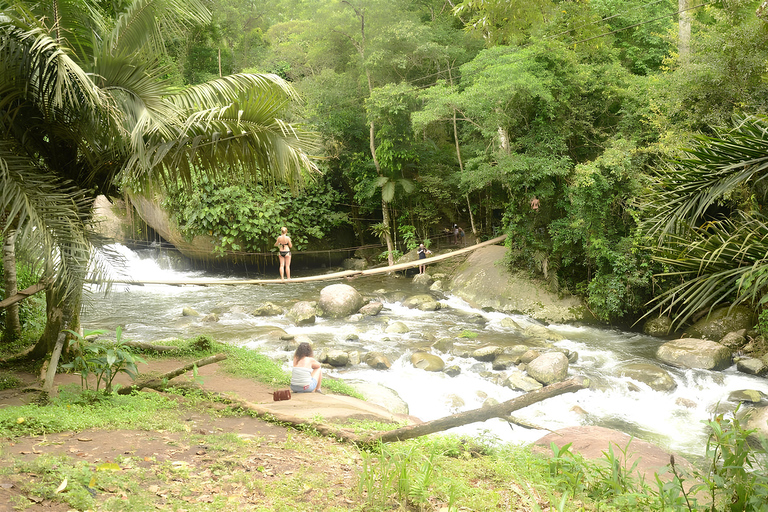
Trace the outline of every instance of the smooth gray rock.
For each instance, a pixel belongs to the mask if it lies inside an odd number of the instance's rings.
[[[502,348],[498,346],[494,345],[486,345],[488,346],[481,347],[471,352],[471,357],[480,361],[493,361],[496,357],[498,355],[502,353]]]
[[[742,329],[740,330],[727,333],[719,342],[723,345],[734,351],[740,349],[745,346],[747,342],[746,333],[746,329]]]
[[[526,370],[529,376],[541,383],[547,385],[562,381],[566,378],[569,366],[567,358],[562,352],[549,352],[542,355],[532,361],[527,365]]]
[[[359,313],[364,316],[376,316],[381,312],[383,308],[383,303],[376,301],[367,304],[363,306],[359,309]]]
[[[658,337],[663,337],[669,335],[672,331],[672,321],[669,316],[662,315],[649,318],[643,326],[643,332],[648,335]]]
[[[674,366],[690,368],[698,368],[710,370],[723,370],[732,364],[731,350],[715,342],[702,339],[690,338],[682,338],[665,343],[657,349],[657,356],[661,361]]]
[[[745,424],[743,424],[743,428],[747,430],[755,430],[755,432],[748,437],[750,443],[759,447],[760,437],[768,438],[768,405],[754,405],[749,407],[745,407],[740,410],[740,416],[748,418]]]
[[[455,377],[461,374],[461,369],[458,365],[452,365],[445,368],[444,373],[451,377]]]
[[[286,314],[286,317],[297,325],[311,325],[315,323],[317,312],[316,303],[312,301],[300,301],[295,303]]]
[[[719,341],[728,333],[742,329],[751,329],[755,324],[754,310],[743,306],[736,306],[732,308],[725,306],[712,311],[709,315],[696,322],[686,330],[687,337],[692,338],[698,338]]]
[[[413,309],[418,309],[421,305],[425,303],[436,302],[435,298],[428,294],[418,294],[409,297],[402,302],[403,306]]]
[[[270,302],[267,302],[263,304],[256,307],[250,314],[253,316],[276,316],[281,315],[285,312],[283,308],[274,304]]]
[[[677,383],[667,371],[655,365],[644,363],[632,363],[621,366],[618,370],[619,376],[625,376],[637,381],[644,383],[654,390],[659,391],[672,391],[677,387]]]
[[[529,349],[524,353],[520,356],[520,363],[527,364],[534,360],[542,355],[541,352],[533,349]]]
[[[443,371],[445,367],[445,362],[439,356],[422,351],[418,351],[411,355],[410,360],[414,367],[425,370],[425,371],[436,372]]]
[[[363,297],[355,288],[345,284],[335,284],[324,287],[321,291],[318,305],[324,316],[331,318],[341,318],[346,317],[355,313],[365,304]]]
[[[423,274],[417,274],[413,276],[412,280],[412,284],[420,286],[428,287],[433,284],[434,280],[427,272]]]
[[[524,335],[539,341],[546,341],[555,342],[565,340],[564,336],[551,330],[544,326],[536,325],[531,325],[526,328],[523,333]]]
[[[533,391],[542,388],[543,384],[536,380],[523,374],[522,372],[516,371],[511,373],[504,383],[505,386],[511,389],[527,392]]]
[[[493,360],[492,367],[493,370],[500,371],[506,370],[516,365],[519,361],[519,357],[502,354],[500,354]]]
[[[522,329],[519,324],[509,317],[504,317],[501,321],[500,323],[502,327],[513,329],[517,331],[521,331]]]
[[[195,317],[200,316],[200,313],[194,309],[190,307],[184,307],[182,310],[182,316],[191,316]]]
[[[768,373],[768,366],[761,359],[755,358],[739,358],[736,363],[738,371],[752,375],[761,376]]]
[[[346,381],[369,402],[382,406],[392,413],[408,415],[409,413],[408,405],[399,395],[396,391],[382,385],[356,380]]]
[[[402,334],[407,333],[411,330],[403,323],[403,322],[397,321],[388,325],[385,330],[386,333]]]
[[[363,357],[363,362],[368,365],[376,369],[380,369],[385,370],[391,368],[391,363],[385,355],[378,352],[367,352]]]
[[[342,367],[346,366],[349,362],[349,356],[347,352],[337,349],[331,349],[327,351],[326,362],[332,366],[337,367]]]
[[[741,390],[736,390],[731,392],[728,397],[729,401],[735,402],[739,402],[760,403],[765,397],[763,393],[758,390],[748,389]]]
[[[580,298],[573,296],[563,297],[550,291],[545,283],[535,281],[523,272],[513,272],[505,261],[507,248],[500,246],[487,246],[471,252],[464,263],[453,272],[449,291],[465,300],[474,307],[499,311],[510,314],[524,314],[540,321],[561,323],[577,321],[595,321],[594,317]]]

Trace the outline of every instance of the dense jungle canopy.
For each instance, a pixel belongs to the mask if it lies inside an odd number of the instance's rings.
[[[188,234],[212,234],[222,251],[270,251],[277,226],[286,224],[300,246],[384,240],[388,260],[457,222],[480,239],[507,233],[510,265],[543,278],[552,289],[583,295],[597,319],[629,325],[651,311],[667,312],[681,324],[701,309],[724,303],[745,303],[761,312],[766,286],[768,230],[764,216],[768,154],[768,10],[757,1],[635,0],[508,0],[216,0],[193,2],[130,0],[0,1],[0,212],[5,245],[5,277],[14,258],[29,266],[32,282],[42,273],[63,287],[49,286],[48,351],[60,328],[77,315],[78,293],[94,239],[87,226],[94,196],[162,189],[166,207]],[[46,249],[40,260],[26,257],[42,244]],[[51,301],[64,306],[56,323]]]

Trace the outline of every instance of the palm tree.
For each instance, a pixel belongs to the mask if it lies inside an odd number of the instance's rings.
[[[766,187],[764,181],[768,174],[768,119],[761,117],[735,118],[735,127],[729,132],[713,137],[700,137],[692,149],[687,150],[688,155],[658,173],[658,181],[645,210],[649,215],[640,227],[653,241],[654,258],[669,270],[662,275],[674,283],[654,300],[654,305],[673,316],[677,325],[684,323],[697,311],[723,302],[761,304],[768,300],[768,218],[764,213]],[[723,204],[729,204],[734,212],[727,217],[707,218],[708,208]]]
[[[280,180],[300,188],[305,173],[317,170],[308,154],[315,149],[311,134],[281,118],[296,97],[290,85],[275,75],[237,74],[185,89],[172,86],[170,70],[162,64],[163,36],[193,24],[207,23],[211,16],[201,0],[135,0],[113,19],[105,15],[94,0],[46,0],[31,4],[0,1],[0,160],[24,159],[26,165],[18,165],[16,177],[22,182],[24,172],[36,178],[34,184],[57,186],[61,193],[47,202],[70,212],[66,231],[57,223],[42,223],[46,216],[34,210],[41,205],[4,191],[0,211],[10,212],[9,218],[19,230],[21,244],[30,233],[39,233],[35,243],[44,243],[48,278],[59,285],[47,289],[48,320],[44,334],[31,353],[38,358],[50,352],[63,329],[78,330],[83,282],[93,240],[87,228],[96,194],[115,192],[120,184],[141,187],[164,180],[189,182],[194,168],[215,176],[225,172],[272,184]]]

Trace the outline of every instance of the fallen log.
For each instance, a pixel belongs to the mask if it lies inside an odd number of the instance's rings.
[[[162,390],[168,385],[168,381],[191,370],[196,367],[200,367],[223,360],[228,357],[224,354],[219,354],[201,359],[166,373],[160,376],[147,381],[137,383],[130,386],[119,389],[117,394],[124,395],[130,394],[133,391],[145,388],[149,388],[157,390]]]
[[[398,429],[362,437],[347,429],[339,428],[329,424],[308,421],[303,418],[273,410],[268,405],[252,403],[227,394],[212,393],[230,404],[255,413],[260,416],[270,417],[278,421],[296,426],[310,426],[322,435],[333,436],[342,441],[360,444],[384,443],[402,441],[445,430],[466,424],[483,421],[496,417],[508,419],[512,412],[549,398],[589,387],[589,379],[582,377],[574,378],[536,390],[494,406],[472,410],[424,423],[406,426]]]
[[[433,433],[444,431],[448,429],[497,417],[506,419],[512,412],[549,398],[563,394],[573,392],[589,387],[589,380],[584,377],[575,377],[568,380],[541,388],[496,405],[467,411],[424,423],[406,426],[395,430],[384,432],[370,436],[363,440],[364,444],[394,442],[407,440]]]

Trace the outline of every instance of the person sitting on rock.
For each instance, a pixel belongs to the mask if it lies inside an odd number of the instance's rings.
[[[313,356],[313,351],[311,345],[306,342],[301,342],[297,348],[294,355],[291,379],[291,391],[297,393],[304,393],[315,392],[322,393],[321,388],[322,374],[321,369],[321,365]]]

